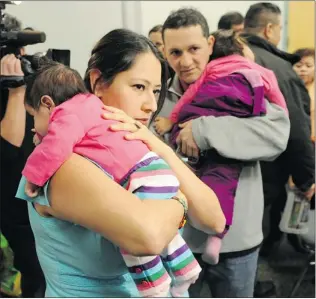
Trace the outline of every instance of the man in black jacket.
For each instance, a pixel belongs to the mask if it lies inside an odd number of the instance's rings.
[[[33,149],[32,136],[33,120],[31,116],[27,114],[24,105],[24,100],[25,86],[8,90],[1,88],[1,101],[0,105],[1,109],[0,138],[1,164],[0,207],[0,229],[8,241],[10,246],[14,253],[14,266],[20,271],[22,276],[21,281],[22,297],[41,297],[44,295],[45,281],[36,253],[34,237],[29,220],[27,207],[27,203],[14,197],[21,177],[21,173],[27,158]],[[1,60],[1,75],[12,76],[23,76],[20,60],[12,54],[4,56]],[[6,16],[5,20],[5,24],[11,24],[16,26],[8,29],[15,30],[21,30],[21,25],[19,21],[10,16]]]
[[[277,46],[281,38],[281,11],[277,5],[270,3],[257,3],[250,7],[245,17],[245,33],[241,36],[246,39],[255,56],[256,63],[274,71],[278,81],[280,89],[283,94],[287,104],[291,126],[289,141],[286,151],[274,162],[261,162],[265,197],[265,206],[271,205],[270,218],[270,230],[269,234],[263,243],[262,252],[268,255],[281,238],[282,234],[278,227],[287,196],[286,189],[286,185],[290,176],[292,176],[294,184],[309,198],[313,197],[315,190],[315,172],[314,149],[311,140],[310,120],[309,116],[310,112],[310,99],[307,91],[303,83],[292,69],[292,65],[298,61],[299,57],[284,52],[278,49]]]

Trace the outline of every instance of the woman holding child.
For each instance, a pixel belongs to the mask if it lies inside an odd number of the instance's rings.
[[[159,255],[175,236],[182,221],[188,205],[188,216],[202,228],[220,233],[224,228],[224,217],[216,197],[210,188],[205,185],[180,161],[170,148],[149,132],[146,127],[155,112],[160,109],[166,89],[166,81],[164,66],[156,49],[146,38],[127,30],[114,30],[103,37],[93,49],[85,79],[87,88],[97,96],[105,104],[116,108],[108,107],[107,117],[126,123],[111,124],[111,130],[123,130],[133,132],[129,136],[130,141],[123,138],[128,132],[113,132],[113,138],[120,136],[120,141],[125,149],[140,141],[132,139],[140,139],[170,167],[178,181],[181,191],[172,197],[176,200],[155,200],[154,195],[147,197],[152,199],[142,201],[136,196],[112,180],[113,175],[89,159],[72,153],[51,178],[44,186],[44,195],[31,199],[24,194],[25,180],[22,179],[17,197],[29,200],[29,213],[36,241],[38,255],[47,283],[46,297],[138,297],[140,290],[146,289],[153,284],[146,272],[146,266],[131,269],[127,267],[119,247],[133,256]],[[54,101],[46,94],[33,94],[29,87],[31,96],[25,106],[35,119],[35,127],[42,127],[41,135],[48,137],[52,132],[49,126],[53,123],[49,116],[56,111]],[[156,185],[155,177],[149,177],[148,184]],[[142,289],[135,286],[135,276],[141,283]],[[114,108],[122,109],[130,118]],[[107,155],[104,160],[111,161],[111,156]],[[31,104],[33,100],[38,102],[39,106]],[[55,89],[55,99],[59,97]],[[156,94],[160,95],[156,104]],[[48,75],[46,84],[51,81]],[[104,134],[111,136],[105,129]],[[57,127],[56,132],[64,127]],[[133,277],[129,272],[136,273]]]

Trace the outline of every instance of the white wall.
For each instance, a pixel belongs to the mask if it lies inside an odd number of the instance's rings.
[[[19,6],[11,5],[7,5],[5,11],[15,16],[22,21],[25,28],[29,26],[46,33],[46,42],[42,44],[38,44],[26,47],[29,55],[39,51],[45,51],[49,48],[66,49],[71,49],[71,66],[76,69],[83,75],[85,71],[91,50],[96,42],[105,34],[112,29],[123,27],[122,6],[121,1],[23,1]]]
[[[172,10],[176,10],[182,7],[190,7],[197,8],[206,18],[208,22],[211,32],[216,30],[218,22],[221,16],[227,12],[232,11],[238,11],[242,14],[245,15],[250,5],[251,5],[257,2],[263,2],[261,1],[141,1],[141,12],[140,16],[142,21],[142,33],[147,35],[149,30],[154,26],[158,24],[163,24],[166,19]],[[283,16],[285,9],[285,1],[269,1],[274,2],[280,7]],[[283,44],[283,41],[280,42],[280,48]]]
[[[85,71],[91,50],[94,45],[101,37],[112,29],[125,27],[140,33],[147,34],[150,28],[157,24],[163,23],[171,11],[184,7],[194,7],[200,10],[206,16],[211,31],[217,29],[217,23],[222,14],[232,10],[236,10],[245,14],[250,5],[258,1],[23,1],[19,6],[11,5],[7,5],[6,11],[20,19],[23,23],[24,27],[30,26],[46,33],[47,38],[45,44],[39,44],[27,47],[28,54],[32,54],[39,51],[44,51],[49,48],[66,49],[71,49],[71,66],[76,69],[83,75]],[[286,6],[285,1],[276,1],[283,13]],[[284,48],[284,37],[280,44],[280,48]]]

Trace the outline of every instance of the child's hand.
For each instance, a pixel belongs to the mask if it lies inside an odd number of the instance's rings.
[[[36,132],[35,129],[30,130],[35,133],[33,137],[33,143],[36,147],[41,142],[39,137]]]
[[[34,198],[38,196],[40,187],[32,183],[27,181],[25,187],[25,192],[28,197]]]
[[[171,131],[173,124],[170,119],[163,117],[156,117],[154,121],[154,127],[157,133],[162,136],[167,133]]]

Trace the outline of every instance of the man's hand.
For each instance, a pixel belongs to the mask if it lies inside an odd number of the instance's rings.
[[[162,136],[167,133],[171,131],[173,124],[170,119],[163,117],[156,117],[154,121],[154,125],[153,125],[157,133]]]
[[[192,120],[189,121],[179,125],[180,128],[182,128],[176,140],[177,145],[180,146],[182,154],[188,157],[193,157],[198,158],[199,156],[199,149],[194,139],[192,131]]]
[[[12,54],[7,54],[9,55],[5,55],[1,60],[1,72],[0,74],[4,76],[24,76],[24,74],[21,67],[21,61]]]
[[[3,138],[14,146],[21,147],[25,136],[26,116],[26,112],[24,104],[25,86],[26,85],[14,88],[9,88],[9,92],[7,101],[7,105],[3,119],[1,121],[1,136]],[[11,54],[4,56],[1,60],[1,65],[0,72],[1,76],[16,77],[23,78],[24,75],[22,71],[21,65],[21,61]],[[4,80],[3,85],[4,87],[5,85]]]
[[[313,196],[315,193],[315,184],[313,184],[309,190],[304,193],[304,196],[309,200],[311,200]]]
[[[289,183],[289,187],[299,196],[305,198],[310,201],[311,200],[315,193],[315,184],[314,184],[305,192],[303,192],[296,187],[293,182],[291,178],[290,177]]]
[[[0,72],[1,78],[0,77],[2,88],[6,88],[10,90],[10,93],[15,94],[23,93],[25,88],[24,75],[21,65],[21,61],[12,54],[11,54],[4,56],[1,60],[1,74]]]

